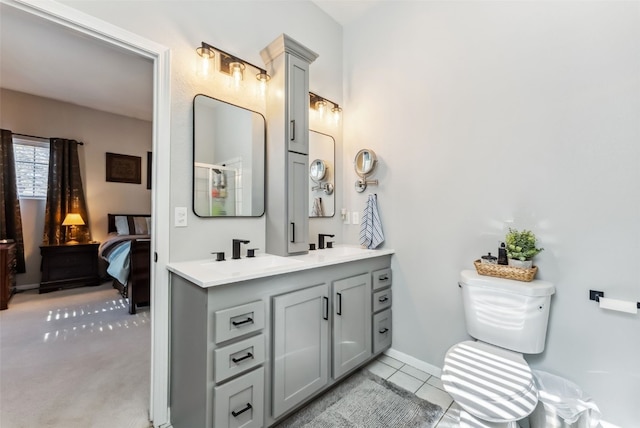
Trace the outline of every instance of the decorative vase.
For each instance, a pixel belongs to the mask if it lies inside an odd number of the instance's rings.
[[[527,260],[523,261],[515,259],[508,259],[508,265],[512,267],[529,269],[532,268],[533,264],[532,260]]]

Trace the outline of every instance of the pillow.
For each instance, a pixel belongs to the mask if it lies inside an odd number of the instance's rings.
[[[133,217],[133,220],[135,228],[135,234],[138,235],[145,235],[149,234],[149,229],[147,221],[148,217]]]
[[[116,230],[118,235],[128,235],[130,234],[127,216],[115,216],[115,224]]]

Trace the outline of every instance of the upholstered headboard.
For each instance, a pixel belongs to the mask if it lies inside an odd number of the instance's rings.
[[[148,228],[144,231],[144,226],[148,224],[147,218],[151,219],[149,214],[108,214],[108,233],[116,232],[120,234],[128,234],[132,235],[139,234],[149,234]],[[121,231],[118,226],[122,227],[126,220],[126,224],[130,233],[120,233]],[[143,233],[135,233],[136,229]],[[144,225],[140,220],[145,219]]]

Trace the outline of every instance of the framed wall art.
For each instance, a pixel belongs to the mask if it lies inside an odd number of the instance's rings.
[[[110,153],[106,152],[106,182],[117,182],[126,183],[141,184],[141,158],[142,157]]]

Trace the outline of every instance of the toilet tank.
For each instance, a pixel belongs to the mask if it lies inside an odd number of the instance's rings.
[[[461,272],[459,285],[462,289],[463,302],[467,331],[474,339],[525,354],[537,354],[544,350],[545,345],[551,295],[555,293],[555,287],[549,282],[538,280],[526,282],[480,275],[470,269]]]

